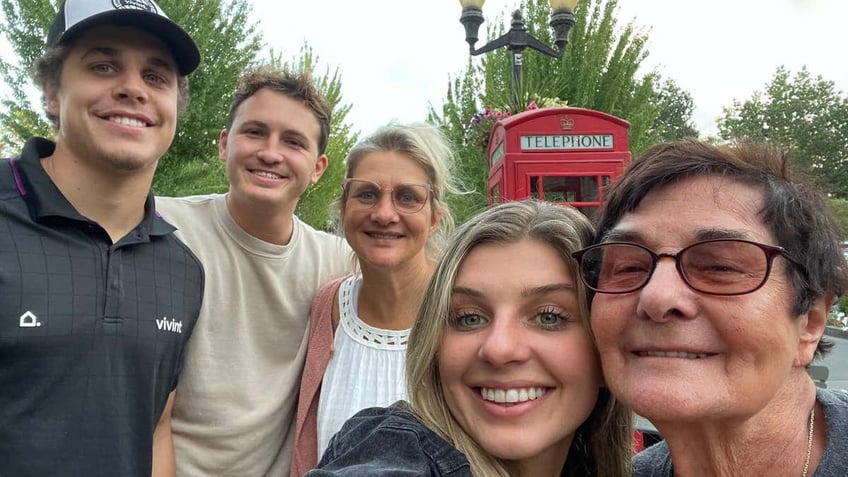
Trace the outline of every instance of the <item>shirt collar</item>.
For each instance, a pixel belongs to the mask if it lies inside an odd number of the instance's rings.
[[[83,216],[73,207],[44,170],[41,159],[52,155],[56,146],[54,142],[40,137],[34,137],[27,140],[20,156],[10,161],[15,182],[19,192],[27,205],[32,220],[40,222],[53,217],[59,217],[87,223],[95,223],[89,219]],[[153,194],[148,192],[144,208],[144,216],[135,230],[138,238],[145,239],[149,236],[159,236],[169,234],[177,230],[156,213]]]

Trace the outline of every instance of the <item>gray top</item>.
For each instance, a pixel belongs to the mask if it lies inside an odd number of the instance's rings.
[[[848,433],[848,391],[840,390],[817,389],[817,401],[821,404],[827,424],[827,444],[822,458],[811,477],[844,477],[848,475]],[[633,458],[633,477],[673,477],[672,460],[666,441],[662,441],[647,449]]]

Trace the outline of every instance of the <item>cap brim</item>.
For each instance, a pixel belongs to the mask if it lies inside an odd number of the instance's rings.
[[[104,25],[126,26],[138,28],[144,30],[163,41],[169,48],[177,65],[180,75],[185,76],[193,72],[200,64],[201,56],[197,46],[189,34],[178,25],[166,17],[160,15],[138,10],[123,9],[108,11],[91,16],[75,24],[70,28],[58,39],[58,43],[66,43],[84,31],[92,27]]]

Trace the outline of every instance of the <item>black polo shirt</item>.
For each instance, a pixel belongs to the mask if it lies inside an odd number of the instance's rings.
[[[173,234],[174,228],[155,213],[153,195],[147,197],[143,221],[114,245],[105,230],[76,211],[48,177],[39,160],[53,153],[55,143],[39,138],[28,140],[20,158],[0,161],[0,476],[151,476],[152,435],[170,392],[175,388],[184,348],[198,316],[203,292],[203,271],[199,260]]]

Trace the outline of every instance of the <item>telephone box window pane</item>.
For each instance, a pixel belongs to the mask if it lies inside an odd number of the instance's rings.
[[[551,202],[571,202],[575,200],[575,184],[571,184],[573,178],[569,177],[543,177],[543,184],[544,200]]]
[[[538,181],[539,177],[535,176],[530,176],[530,199],[540,200],[540,195],[538,185]]]
[[[502,159],[504,155],[504,143],[503,141],[493,150],[491,157],[491,164],[494,165],[498,163]]]
[[[499,189],[499,185],[495,185],[491,190],[491,192],[493,204],[498,204],[501,202],[500,197]]]
[[[543,185],[544,197],[546,201],[555,202],[571,202],[575,200],[575,196],[573,188],[569,183],[569,177],[543,177]]]
[[[552,202],[597,202],[599,197],[597,176],[571,176],[567,177],[543,177],[543,186],[544,200]]]
[[[599,197],[598,190],[598,185],[597,176],[591,176],[589,177],[580,177],[580,183],[581,197],[577,201],[584,202],[597,202]]]

